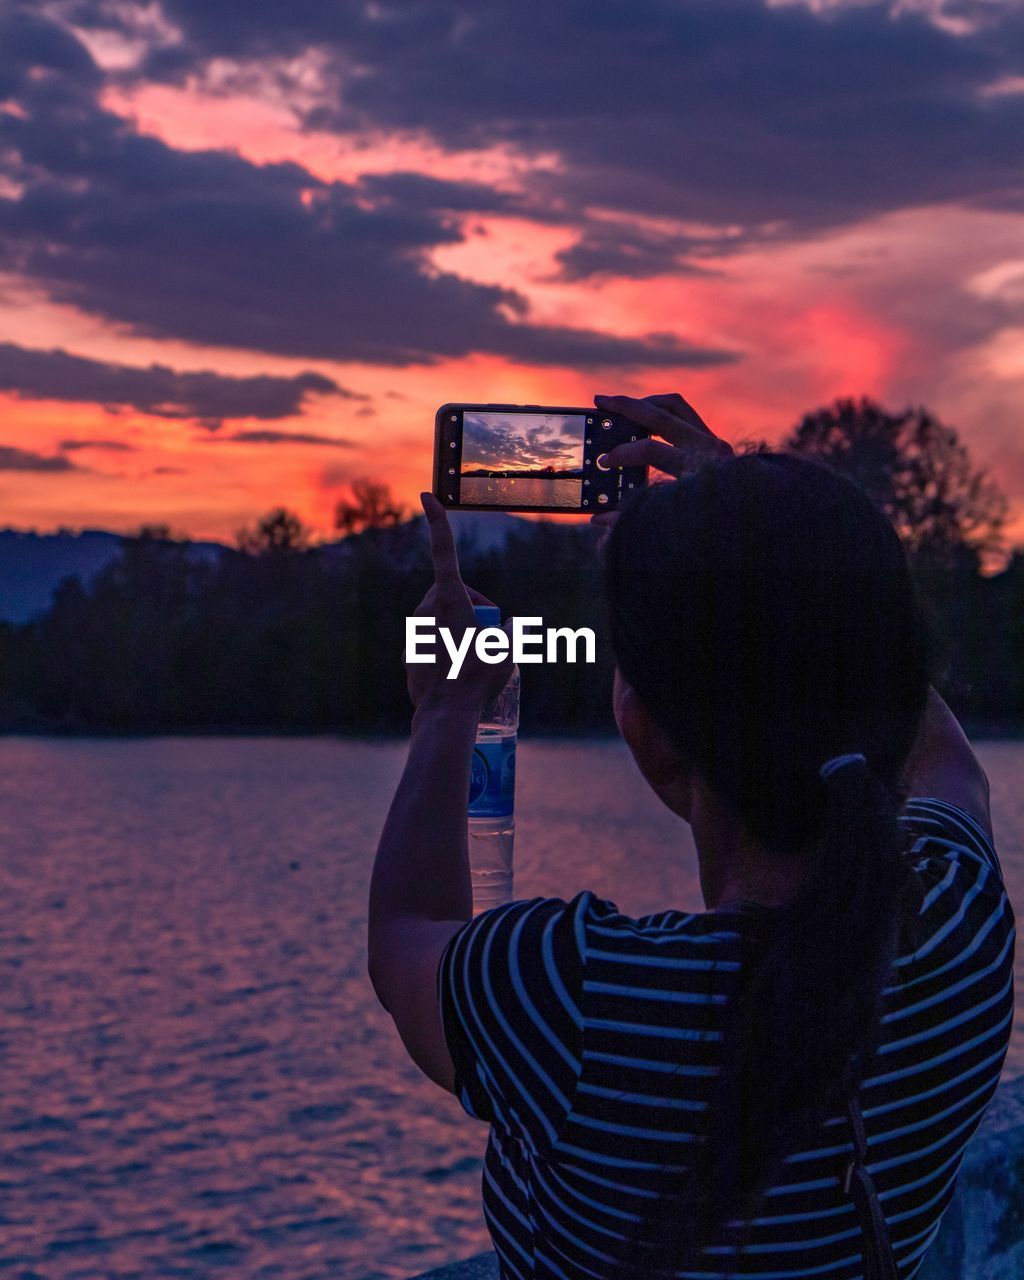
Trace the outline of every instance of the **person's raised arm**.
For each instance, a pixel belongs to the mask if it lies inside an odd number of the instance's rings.
[[[500,691],[510,674],[511,658],[488,666],[470,649],[456,678],[449,681],[443,664],[408,664],[408,689],[415,709],[408,757],[381,836],[372,873],[368,909],[367,968],[375,993],[391,1015],[410,1056],[432,1080],[452,1091],[455,1071],[442,1032],[436,984],[439,960],[451,937],[472,917],[472,895],[468,860],[466,809],[470,783],[470,765],[477,725],[484,705]],[[461,642],[465,629],[475,626],[474,604],[492,603],[463,584],[451,531],[442,505],[430,493],[422,495],[431,541],[435,580],[415,614],[434,618]]]
[[[973,817],[991,838],[992,830],[989,803],[989,786],[987,777],[958,721],[935,689],[930,687],[918,735],[904,769],[905,780],[911,797],[931,797],[957,806]]]

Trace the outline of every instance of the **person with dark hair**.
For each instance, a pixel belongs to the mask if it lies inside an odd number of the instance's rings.
[[[509,671],[468,658],[455,682],[440,665],[408,668],[415,712],[409,758],[381,838],[370,891],[369,975],[414,1061],[490,1128],[483,1178],[484,1210],[505,1279],[609,1280],[612,1276],[900,1278],[916,1275],[950,1200],[964,1151],[995,1092],[1013,1021],[1013,919],[992,837],[986,778],[962,730],[928,680],[925,629],[904,551],[891,525],[857,486],[821,464],[765,450],[735,457],[680,396],[597,398],[599,408],[629,415],[653,436],[613,451],[613,465],[648,463],[678,478],[643,490],[611,521],[604,554],[615,669],[614,718],[651,790],[693,829],[706,912],[666,910],[635,920],[592,893],[514,901],[472,918],[464,814],[476,720]],[[443,509],[425,494],[437,579],[420,608],[457,632],[472,624],[475,594],[463,585]]]

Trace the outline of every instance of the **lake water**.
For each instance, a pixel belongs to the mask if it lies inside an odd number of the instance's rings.
[[[486,1129],[411,1066],[364,973],[365,908],[372,852],[403,757],[402,743],[259,739],[72,741],[0,739],[0,967],[0,1274],[44,1280],[160,1280],[165,1277],[307,1280],[402,1278],[489,1247],[478,1191]],[[570,895],[587,886],[635,915],[668,906],[700,910],[695,857],[684,828],[649,796],[619,743],[525,742],[519,746],[517,896]],[[978,748],[992,781],[997,840],[1012,897],[1024,902],[1024,744],[992,742]],[[1024,1046],[1019,1028],[1007,1076],[1024,1072]]]
[[[460,481],[460,501],[469,504],[513,505],[517,507],[552,507],[580,510],[582,492],[582,479],[549,479],[541,477],[524,478],[462,477]]]

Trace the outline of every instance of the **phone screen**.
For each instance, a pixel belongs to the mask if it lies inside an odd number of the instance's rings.
[[[583,499],[585,415],[554,413],[511,413],[468,409],[464,412],[460,469],[460,499],[463,504],[477,506],[580,509]]]
[[[434,492],[446,507],[461,509],[590,514],[595,511],[614,509],[629,492],[646,484],[646,466],[611,467],[605,457],[616,445],[645,437],[644,429],[622,416],[574,406],[447,403],[441,406],[435,416]]]

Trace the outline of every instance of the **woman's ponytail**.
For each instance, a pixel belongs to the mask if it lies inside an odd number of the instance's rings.
[[[898,926],[910,877],[896,798],[859,755],[823,775],[824,823],[806,878],[796,898],[783,907],[763,911],[759,928],[747,937],[739,990],[728,1007],[720,1072],[708,1112],[709,1124],[678,1200],[647,1224],[645,1234],[656,1243],[642,1274],[693,1264],[703,1242],[720,1238],[728,1221],[755,1216],[761,1190],[777,1180],[785,1155],[798,1149],[830,1115],[841,1111],[859,1084],[876,1046],[880,998],[895,956]]]
[[[843,1109],[873,1051],[880,997],[891,968],[909,868],[904,856],[905,838],[897,822],[899,799],[860,756],[820,778],[824,796],[823,822],[800,893],[788,904],[772,913],[751,957],[726,1041],[728,1048],[719,1095],[736,1101],[740,1158],[732,1186],[741,1199],[748,1198],[776,1176],[784,1154],[797,1148],[832,1112]],[[720,1176],[722,1149],[712,1138],[710,1145],[714,1204],[728,1201],[730,1184]]]
[[[799,857],[805,865],[799,890],[787,904],[759,909],[741,929],[739,981],[723,1012],[721,1069],[687,1171],[637,1232],[633,1259],[619,1275],[646,1275],[686,1265],[707,1243],[739,1243],[734,1227],[754,1214],[761,1192],[779,1179],[781,1167],[858,1088],[876,1047],[880,1001],[896,952],[912,880],[899,815],[902,769],[915,736],[928,687],[924,635],[905,555],[893,530],[859,488],[824,467],[788,456],[761,453],[711,464],[675,485],[654,486],[626,509],[613,532],[606,559],[613,638],[620,670],[680,754],[770,856]]]

